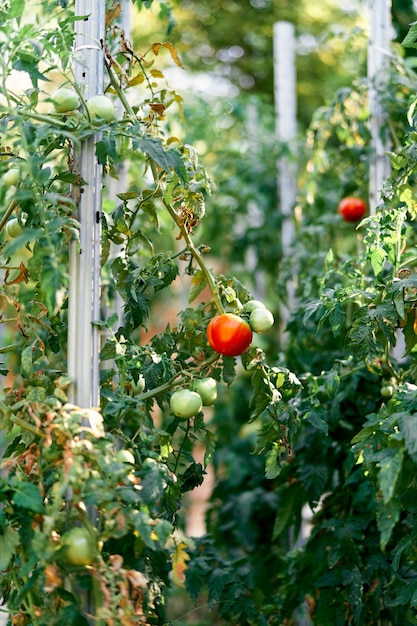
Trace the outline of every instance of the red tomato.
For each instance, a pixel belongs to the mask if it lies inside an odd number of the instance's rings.
[[[209,323],[207,329],[207,337],[210,345],[217,353],[229,356],[236,356],[241,354],[248,349],[252,341],[252,331],[248,323],[239,316],[230,313],[226,313],[214,317]]]
[[[353,197],[344,197],[340,202],[338,206],[338,211],[346,222],[354,222],[358,221],[363,218],[366,212],[367,208],[366,203],[361,198]]]

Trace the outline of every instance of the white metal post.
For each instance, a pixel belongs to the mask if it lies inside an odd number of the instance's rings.
[[[95,146],[97,137],[93,136],[84,141],[76,157],[81,177],[87,182],[81,189],[78,216],[80,223],[80,244],[74,242],[71,246],[70,253],[69,323],[68,334],[68,372],[73,381],[72,391],[70,399],[79,406],[86,408],[99,405],[99,355],[100,343],[99,330],[92,322],[100,320],[101,226],[102,183],[102,171],[95,154]],[[104,75],[105,5],[105,0],[75,0],[75,16],[85,16],[83,20],[76,20],[75,55],[75,78],[86,99],[91,96],[103,93]]]
[[[390,174],[390,164],[386,153],[388,149],[388,135],[386,131],[386,114],[382,103],[381,94],[385,84],[390,54],[391,30],[391,0],[369,0],[369,15],[370,29],[368,45],[368,69],[371,146],[370,180],[369,189],[369,212],[373,216],[381,200],[381,190],[384,182]]]
[[[284,257],[289,255],[294,236],[294,224],[293,215],[296,196],[296,179],[297,171],[296,164],[290,153],[293,147],[296,136],[296,78],[295,55],[295,32],[293,24],[282,21],[274,24],[274,86],[276,117],[276,128],[277,138],[280,143],[289,145],[288,156],[281,157],[278,161],[278,189],[282,218],[282,229],[281,233],[282,251]],[[281,306],[281,325],[284,330],[290,311],[294,303],[294,286],[293,281],[289,280],[286,286],[287,294],[287,306]]]

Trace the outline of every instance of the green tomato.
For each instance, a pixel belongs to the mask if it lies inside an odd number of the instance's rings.
[[[274,323],[274,318],[272,314],[268,309],[264,308],[255,308],[251,313],[249,319],[249,324],[252,330],[257,333],[264,333],[272,327]]]
[[[87,101],[87,107],[91,117],[93,121],[102,118],[106,122],[110,122],[116,119],[114,104],[107,96],[103,95],[97,95],[90,97]]]
[[[199,413],[202,409],[203,404],[201,396],[197,392],[187,389],[182,389],[174,392],[170,399],[170,406],[173,413],[184,420],[194,416]]]
[[[118,462],[133,465],[135,465],[135,458],[133,454],[130,450],[124,449],[122,449],[117,451],[115,457]]]
[[[2,176],[2,180],[5,186],[7,187],[16,186],[20,179],[20,169],[16,167],[12,167]]]
[[[138,395],[142,393],[144,391],[145,387],[145,380],[144,375],[140,374],[137,381],[136,382],[132,379],[130,382],[131,388],[134,395]]]
[[[216,380],[211,377],[206,377],[198,380],[194,380],[192,384],[192,389],[199,394],[202,400],[204,406],[209,406],[213,405],[217,397],[217,384]]]
[[[23,230],[22,227],[17,218],[12,218],[7,222],[6,227],[6,234],[11,238],[15,238],[22,234]]]
[[[82,527],[74,527],[62,536],[63,552],[64,560],[69,564],[76,566],[83,566],[90,565],[94,562],[95,546],[93,539],[88,531]]]
[[[389,398],[392,397],[394,389],[393,386],[388,384],[389,385],[383,385],[380,390],[381,396],[385,398]]]
[[[52,97],[53,106],[58,113],[63,113],[76,110],[79,104],[79,99],[77,94],[73,90],[66,88],[60,88]]]
[[[245,312],[249,312],[249,313],[256,309],[265,309],[265,305],[261,301],[257,300],[249,300],[243,305],[243,309]]]

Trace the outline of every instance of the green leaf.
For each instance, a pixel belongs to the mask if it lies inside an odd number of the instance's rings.
[[[376,248],[371,252],[370,259],[371,265],[375,275],[377,278],[381,274],[385,261],[387,255],[385,251],[381,248]]]
[[[411,27],[402,42],[402,46],[405,47],[417,48],[417,22],[412,22]]]
[[[381,459],[378,464],[380,468],[378,478],[384,501],[386,504],[394,496],[396,485],[398,479],[402,468],[404,453],[402,448],[398,448],[393,450],[389,449],[385,450],[379,455]]]
[[[37,485],[30,483],[21,482],[17,478],[12,481],[12,488],[15,490],[12,496],[12,500],[15,504],[23,509],[29,510],[35,513],[42,513],[44,510],[44,506],[41,494]]]
[[[407,450],[414,463],[417,463],[417,415],[406,412],[402,412],[398,414],[400,431],[404,438]]]
[[[197,270],[194,274],[191,280],[191,287],[189,293],[189,300],[188,298],[189,303],[193,302],[199,294],[203,291],[207,284],[203,273],[201,270]]]
[[[25,9],[25,0],[12,0],[14,1],[10,3],[9,16],[11,18],[17,18],[17,19],[22,17]]]
[[[305,496],[304,490],[300,484],[297,485],[285,486],[280,490],[279,499],[277,506],[277,514],[275,518],[273,532],[273,540],[277,539],[292,523],[294,516],[297,512],[299,503],[303,501]]]
[[[19,533],[15,530],[9,526],[0,534],[0,570],[3,570],[7,568],[13,555],[14,551],[16,547],[20,542]]]
[[[382,499],[376,503],[378,504],[377,511],[377,525],[380,532],[380,547],[383,553],[391,537],[392,532],[399,519],[402,508],[401,503],[397,498],[391,498],[388,502],[384,502]]]
[[[279,444],[273,443],[272,449],[268,451],[266,455],[265,466],[265,477],[268,479],[273,479],[277,477],[281,471],[281,470]]]
[[[324,414],[324,412],[318,409],[315,411],[309,411],[303,416],[304,420],[308,421],[314,427],[326,434],[328,433],[328,426],[327,422],[323,419],[319,413]]]

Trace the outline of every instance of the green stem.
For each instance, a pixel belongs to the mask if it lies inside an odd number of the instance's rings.
[[[17,205],[16,200],[12,200],[6,211],[0,221],[0,232],[4,227],[5,225],[8,221],[10,216],[13,212]]]
[[[188,435],[190,427],[190,422],[191,421],[187,420],[187,424],[185,434],[181,444],[178,450],[178,451],[175,464],[173,471],[174,474],[176,474],[178,467],[183,448],[185,444],[185,443],[188,439]]]
[[[160,394],[170,390],[174,385],[179,385],[185,382],[190,378],[190,374],[186,374],[182,372],[180,372],[171,377],[167,382],[137,396],[137,399],[141,401],[154,397]],[[204,367],[210,366],[220,358],[219,354],[216,353],[204,361]]]

